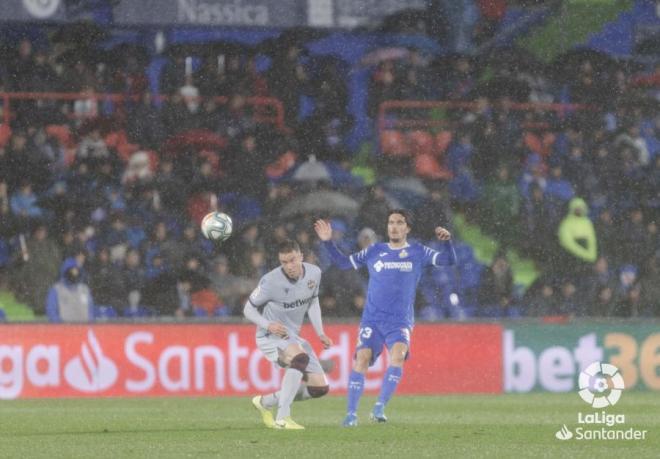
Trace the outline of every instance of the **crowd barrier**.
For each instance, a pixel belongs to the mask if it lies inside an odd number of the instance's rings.
[[[54,325],[48,324],[9,324],[0,326],[0,399],[55,397],[170,396],[237,396],[278,390],[282,371],[264,359],[254,342],[254,327],[241,324],[149,324]],[[582,323],[573,325],[484,323],[417,324],[412,336],[411,352],[398,393],[407,394],[489,393],[538,391],[567,392],[576,390],[579,371],[594,361],[610,362],[620,368],[628,389],[660,390],[660,334],[658,324],[614,324]],[[357,324],[328,324],[325,331],[335,342],[329,350],[322,350],[310,327],[305,325],[303,332],[322,359],[332,359],[336,366],[328,376],[332,394],[345,394],[357,333]],[[367,373],[365,383],[367,393],[378,392],[388,361],[385,353]]]

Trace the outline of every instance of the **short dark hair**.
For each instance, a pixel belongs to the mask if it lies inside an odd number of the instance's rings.
[[[292,252],[296,251],[301,252],[300,246],[296,240],[286,239],[278,243],[278,254],[283,254]]]
[[[413,218],[411,212],[405,209],[393,209],[388,212],[387,217],[387,222],[389,222],[389,219],[391,215],[396,214],[402,215],[404,218],[408,227],[411,228],[413,227]]]

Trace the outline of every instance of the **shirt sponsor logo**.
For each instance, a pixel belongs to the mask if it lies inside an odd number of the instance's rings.
[[[308,305],[312,302],[313,298],[314,297],[307,297],[309,298],[299,299],[290,303],[283,302],[282,305],[284,309],[290,309],[297,308],[303,306]]]
[[[411,272],[413,269],[413,263],[409,261],[403,262],[384,262],[380,260],[373,265],[375,271],[379,272],[384,269],[387,270],[397,270],[403,272]]]

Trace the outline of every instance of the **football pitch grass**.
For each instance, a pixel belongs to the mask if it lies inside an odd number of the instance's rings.
[[[266,429],[248,397],[236,398],[67,399],[0,401],[0,458],[214,458],[294,458],[439,457],[568,458],[621,457],[660,458],[660,396],[656,393],[626,392],[615,407],[608,409],[607,414],[625,414],[625,424],[611,429],[647,429],[646,440],[558,440],[554,434],[565,424],[573,433],[578,425],[578,411],[584,414],[596,412],[574,394],[558,394],[446,396],[395,396],[387,410],[390,421],[386,424],[373,424],[368,419],[368,412],[375,400],[366,396],[361,403],[359,427],[350,429],[340,427],[346,400],[342,397],[329,397],[294,404],[293,418],[307,428],[303,431],[283,431]],[[587,427],[600,430],[601,425]]]

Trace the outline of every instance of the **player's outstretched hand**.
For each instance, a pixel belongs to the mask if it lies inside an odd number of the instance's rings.
[[[319,238],[323,241],[327,241],[331,239],[332,235],[332,228],[329,222],[324,220],[320,219],[314,223],[314,228]]]
[[[271,322],[268,327],[268,331],[272,334],[274,334],[283,338],[287,338],[288,334],[286,327],[282,324],[278,322]]]
[[[320,340],[323,345],[324,349],[328,349],[329,348],[333,345],[333,341],[328,337],[325,335],[323,335],[319,337]]]
[[[442,227],[439,226],[435,228],[435,233],[438,239],[444,241],[450,240],[451,238],[451,233],[446,229]]]

